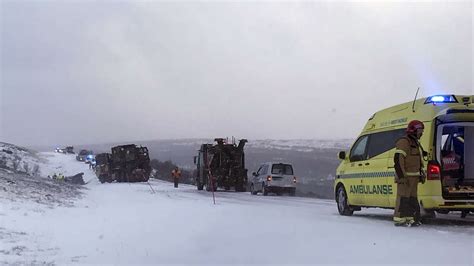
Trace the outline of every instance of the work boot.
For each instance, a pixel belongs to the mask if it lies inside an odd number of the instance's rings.
[[[411,225],[411,227],[417,227],[422,225],[422,222],[420,221],[414,221]]]
[[[395,227],[396,226],[404,226],[404,227],[408,226],[407,220],[406,218],[394,217],[393,219]]]
[[[406,222],[402,222],[404,223],[395,223],[394,225],[397,227],[410,227],[410,225]]]
[[[412,217],[407,217],[407,223],[409,227],[417,227],[421,225],[422,224],[421,221],[417,220],[416,220]]]

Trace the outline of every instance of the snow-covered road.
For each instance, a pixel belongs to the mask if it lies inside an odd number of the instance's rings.
[[[452,222],[458,215],[449,216],[419,228],[396,228],[391,221],[392,210],[366,209],[349,218],[340,216],[333,201],[294,197],[252,196],[248,193],[218,192],[216,196],[217,205],[213,205],[212,194],[204,191],[197,191],[195,187],[182,185],[177,190],[169,183],[150,179],[154,194],[147,183],[122,183],[100,184],[85,164],[76,162],[73,156],[47,153],[49,163],[42,167],[44,176],[61,170],[66,176],[85,171],[84,180],[89,182],[82,198],[72,207],[47,208],[37,204],[16,202],[5,203],[0,211],[1,227],[19,235],[12,238],[5,251],[14,246],[22,248],[23,252],[5,254],[5,262],[53,262],[61,265],[73,263],[100,264],[169,264],[173,263],[194,264],[295,264],[299,263],[316,264],[417,264],[474,265],[474,220],[472,215],[462,222]]]

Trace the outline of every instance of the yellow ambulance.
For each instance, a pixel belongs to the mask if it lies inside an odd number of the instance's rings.
[[[350,215],[364,207],[395,208],[396,192],[394,161],[395,145],[397,140],[405,134],[405,130],[409,122],[413,120],[421,120],[425,126],[425,130],[420,142],[425,152],[424,156],[424,168],[427,175],[427,182],[418,186],[418,200],[425,215],[434,216],[435,212],[446,213],[450,211],[474,212],[474,95],[436,95],[398,105],[379,111],[369,118],[362,132],[348,151],[339,152],[339,158],[341,162],[337,170],[334,187],[335,197],[339,213],[343,215]]]

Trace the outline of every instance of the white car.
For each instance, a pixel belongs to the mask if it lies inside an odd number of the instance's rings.
[[[288,163],[274,162],[268,162],[263,164],[259,167],[258,171],[253,173],[249,183],[249,188],[252,195],[256,195],[259,191],[265,196],[272,192],[280,195],[285,192],[291,196],[295,196],[296,186],[296,176],[295,178],[292,165]]]

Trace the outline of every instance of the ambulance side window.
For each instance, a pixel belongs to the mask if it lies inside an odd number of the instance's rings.
[[[397,129],[399,130],[394,130],[371,134],[368,146],[368,157],[369,159],[379,155],[392,149],[395,148],[396,141],[400,138],[405,135],[405,129]]]
[[[367,136],[363,136],[358,139],[351,150],[350,157],[350,161],[353,162],[359,161],[366,160],[367,155],[366,151],[367,151],[366,147],[367,149],[368,136],[366,135]]]

